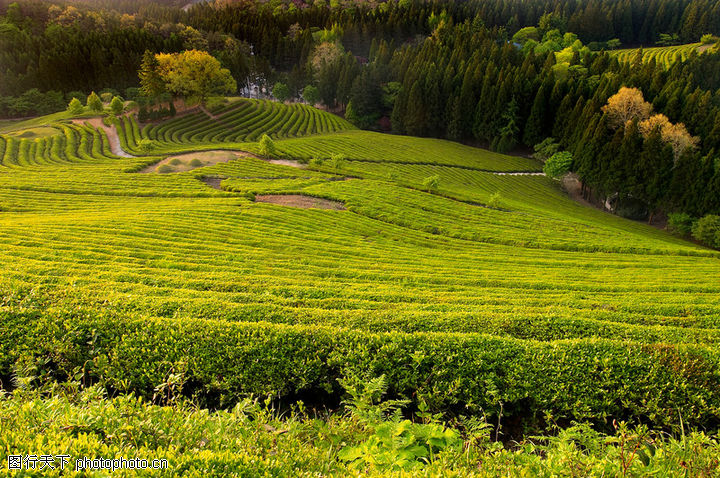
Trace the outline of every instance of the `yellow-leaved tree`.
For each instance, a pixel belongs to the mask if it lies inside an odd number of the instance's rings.
[[[699,138],[691,135],[683,123],[672,124],[664,114],[656,114],[643,121],[639,122],[638,127],[642,135],[646,138],[651,134],[654,129],[659,129],[662,140],[671,146],[674,156],[676,162],[685,150],[697,147],[699,143]]]
[[[178,53],[167,54],[163,53],[155,55],[157,72],[158,76],[163,82],[167,91],[176,96],[187,98],[194,98],[203,103],[211,96],[234,93],[237,89],[237,85],[229,70],[222,67],[219,61],[208,53],[200,50],[188,50]]]
[[[607,115],[611,125],[617,128],[625,125],[630,121],[636,119],[640,121],[647,119],[652,111],[652,105],[644,100],[643,94],[639,89],[635,88],[622,87],[617,93],[609,98],[607,104],[602,109]]]

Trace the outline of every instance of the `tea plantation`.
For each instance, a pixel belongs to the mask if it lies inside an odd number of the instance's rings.
[[[642,62],[647,63],[654,59],[655,64],[670,68],[674,62],[685,61],[691,54],[699,54],[713,47],[710,45],[703,46],[702,42],[671,46],[642,48]],[[637,54],[640,49],[635,48],[633,49],[622,49],[614,51],[610,53],[622,62],[633,62]]]
[[[555,180],[536,174],[542,166],[533,160],[502,155],[450,142],[359,131],[341,119],[307,106],[239,99],[208,113],[200,110],[165,122],[141,125],[130,115],[115,121],[126,157],[113,155],[107,130],[50,118],[39,137],[24,137],[22,122],[0,132],[0,380],[8,390],[27,380],[95,385],[114,396],[129,393],[157,402],[168,386],[200,407],[231,409],[249,396],[267,397],[283,408],[299,400],[318,408],[339,406],[346,380],[368,381],[384,375],[389,398],[409,398],[409,410],[425,409],[445,417],[482,416],[517,433],[585,420],[606,431],[622,419],[668,429],[681,426],[717,430],[720,416],[720,254],[657,229],[583,206],[570,199]],[[0,399],[0,416],[21,422],[35,415],[75,416],[84,394],[67,398],[29,399],[20,413],[14,400]],[[98,433],[81,428],[88,451],[106,447],[116,455],[132,442],[174,460],[179,443],[162,439],[159,427],[133,438],[116,436],[95,444]],[[242,151],[237,159],[163,174],[145,169],[172,154],[215,150]],[[230,457],[213,441],[201,459],[287,475],[267,455]],[[104,421],[126,407],[153,424],[166,409],[118,399],[89,403]],[[257,201],[258,195],[308,195],[342,203],[342,210],[306,209]],[[291,459],[306,460],[338,450],[331,442],[323,453],[294,448],[320,424],[299,421],[285,440],[295,440]],[[181,409],[189,421],[227,430],[229,416]],[[258,141],[263,133],[274,138],[277,162],[261,157]],[[250,451],[257,428],[234,431],[248,443],[234,445]],[[0,447],[27,446],[24,436],[5,435]],[[60,447],[68,429],[59,427],[55,446]],[[186,429],[188,450],[200,439]],[[319,466],[317,473],[351,473]],[[203,472],[193,464],[187,474]]]

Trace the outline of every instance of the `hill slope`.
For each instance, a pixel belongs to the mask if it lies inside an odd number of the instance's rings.
[[[469,410],[495,416],[501,413],[523,423],[537,423],[546,411],[560,418],[595,420],[643,416],[656,425],[677,423],[679,409],[686,424],[711,424],[720,419],[719,344],[720,291],[718,254],[641,224],[586,208],[569,200],[555,182],[543,176],[501,174],[509,171],[535,173],[539,164],[447,142],[352,131],[275,141],[281,158],[312,159],[311,168],[287,160],[281,165],[257,157],[258,143],[238,142],[238,134],[209,136],[212,124],[194,123],[203,139],[174,120],[138,134],[174,130],[180,137],[159,141],[158,151],[241,150],[233,160],[173,173],[139,172],[168,154],[125,158],[111,154],[107,132],[83,124],[51,123],[58,133],[34,139],[0,134],[0,262],[1,317],[0,375],[9,376],[16,360],[46,359],[58,377],[91,360],[98,365],[89,375],[115,389],[149,397],[166,376],[182,364],[189,389],[203,404],[224,407],[250,392],[289,400],[302,394],[333,401],[340,377],[387,375],[393,395],[426,396],[435,411]],[[260,202],[264,195],[316,196],[341,203],[346,210],[304,209]],[[133,120],[124,120],[120,140],[126,147],[137,134]],[[252,125],[253,134],[284,130]]]

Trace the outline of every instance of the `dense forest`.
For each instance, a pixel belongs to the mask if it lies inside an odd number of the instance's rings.
[[[178,8],[176,1],[160,5],[139,0],[64,3],[37,1],[0,4],[0,64],[2,68],[0,114],[9,118],[62,110],[70,99],[94,91],[110,91],[136,100],[138,83],[137,71],[145,51],[170,53],[193,49],[208,51],[230,71],[240,88],[252,86],[269,93],[273,84],[283,85],[283,96],[313,98],[363,128],[470,142],[503,152],[540,145],[537,154],[567,149],[573,156],[572,168],[583,181],[585,194],[603,202],[613,201],[615,212],[646,218],[659,213],[681,212],[695,217],[720,212],[720,55],[712,52],[720,30],[720,2],[715,0],[675,0],[535,1],[469,1],[311,2],[275,2],[228,1]],[[642,61],[642,49],[631,62],[617,60],[611,50],[620,46],[698,42],[702,36],[709,50],[667,65]],[[606,104],[625,86],[647,110],[614,125]]]

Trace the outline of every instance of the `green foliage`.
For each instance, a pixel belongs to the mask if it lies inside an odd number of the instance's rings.
[[[165,174],[174,172],[174,168],[171,166],[167,164],[163,164],[158,167],[156,171],[161,174]]]
[[[696,219],[685,213],[672,213],[668,215],[667,228],[670,232],[681,237],[688,237],[691,235],[693,226],[696,221]]]
[[[422,183],[423,189],[428,192],[437,192],[440,184],[440,177],[436,175],[430,176],[425,178]]]
[[[245,142],[257,142],[264,133],[278,139],[283,138],[333,132],[354,129],[350,123],[336,116],[302,104],[283,105],[274,101],[242,99],[215,101],[211,99],[207,104],[217,119],[210,118],[203,111],[148,125],[140,129],[140,137],[157,141],[159,151],[171,153],[187,150],[190,145],[197,150],[218,148],[227,149],[229,145]],[[142,123],[150,121],[152,113],[141,107],[137,120]],[[123,126],[119,131],[120,136],[128,136]],[[161,114],[166,117],[171,111],[166,111]],[[131,117],[129,127],[135,121]]]
[[[154,60],[144,59],[140,72],[142,88],[149,97],[156,97],[166,91],[174,95],[198,100],[203,103],[211,96],[232,93],[236,91],[237,85],[229,70],[222,67],[219,61],[207,52],[193,49],[178,53],[162,54],[156,54]]]
[[[572,154],[566,151],[554,153],[550,158],[548,158],[543,167],[545,174],[553,178],[560,178],[568,172],[573,162]]]
[[[78,115],[83,113],[84,112],[84,108],[81,102],[76,98],[72,98],[72,99],[69,103],[68,108],[68,112],[73,115]]]
[[[306,85],[302,92],[302,97],[308,104],[313,105],[317,104],[320,100],[320,96],[317,87],[310,85]]]
[[[114,96],[110,102],[110,108],[113,114],[118,115],[119,115],[123,112],[124,108],[124,102],[119,97],[115,96]]]
[[[679,35],[674,33],[673,34],[661,33],[657,42],[658,45],[663,46],[671,46],[680,44],[681,42]]]
[[[194,168],[201,167],[203,164],[203,162],[197,158],[193,158],[189,163],[190,166]]]
[[[655,63],[667,69],[677,62],[682,62],[687,60],[693,52],[695,52],[702,43],[683,44],[685,45],[666,46],[637,49],[625,49],[612,51],[612,55],[622,62],[632,62],[639,58],[643,63],[647,63],[654,59]]]
[[[157,149],[157,145],[155,141],[148,139],[141,139],[138,143],[137,149],[141,152],[145,154],[149,154]]]
[[[701,37],[700,41],[702,45],[714,44],[720,41],[720,37],[710,34],[705,34]]]
[[[541,143],[536,144],[534,147],[534,152],[533,156],[534,158],[544,162],[554,155],[560,150],[560,146],[554,138],[549,137],[544,139]]]
[[[272,95],[273,93],[274,98],[281,102],[285,102],[289,99],[291,95],[289,87],[284,83],[280,82],[276,82],[272,90]]]
[[[267,157],[275,157],[277,150],[274,141],[266,134],[262,134],[264,135],[260,138],[259,145],[259,151],[262,156]]]
[[[95,92],[91,92],[87,99],[87,106],[91,111],[96,112],[102,112],[104,108],[103,109],[103,104],[101,100]]]
[[[692,236],[697,240],[709,247],[720,249],[720,216],[714,215],[707,215],[696,221],[692,227]]]
[[[338,171],[342,170],[346,163],[346,157],[342,154],[333,154],[328,162],[329,167],[334,171]]]
[[[497,209],[501,207],[502,195],[498,192],[494,192],[490,197],[487,202],[487,206],[491,208]]]
[[[232,408],[215,411],[197,408],[181,399],[161,407],[127,394],[108,397],[102,388],[94,386],[78,391],[77,385],[69,385],[52,398],[41,390],[16,390],[13,394],[0,396],[0,414],[4,420],[3,437],[7,454],[35,454],[38,441],[51,454],[111,458],[127,457],[136,454],[147,460],[164,459],[168,461],[167,475],[195,478],[211,476],[268,476],[288,478],[320,476],[457,476],[485,478],[489,476],[538,476],[538,470],[557,476],[566,476],[569,467],[582,472],[584,476],[714,476],[717,472],[720,447],[716,436],[700,432],[691,432],[675,437],[620,423],[610,435],[600,433],[583,423],[574,423],[552,435],[535,437],[506,445],[488,438],[486,422],[463,420],[459,429],[444,427],[440,422],[427,425],[389,420],[378,423],[376,428],[359,427],[354,418],[335,415],[320,419],[298,406],[282,414],[256,398],[245,398]],[[411,440],[424,444],[423,449],[442,450],[421,460],[410,460],[424,453],[419,449],[401,445]],[[43,476],[63,476],[75,466],[72,460],[63,473],[58,469],[43,472]],[[359,457],[348,464],[346,458],[354,448]],[[127,470],[123,475],[136,476]]]

